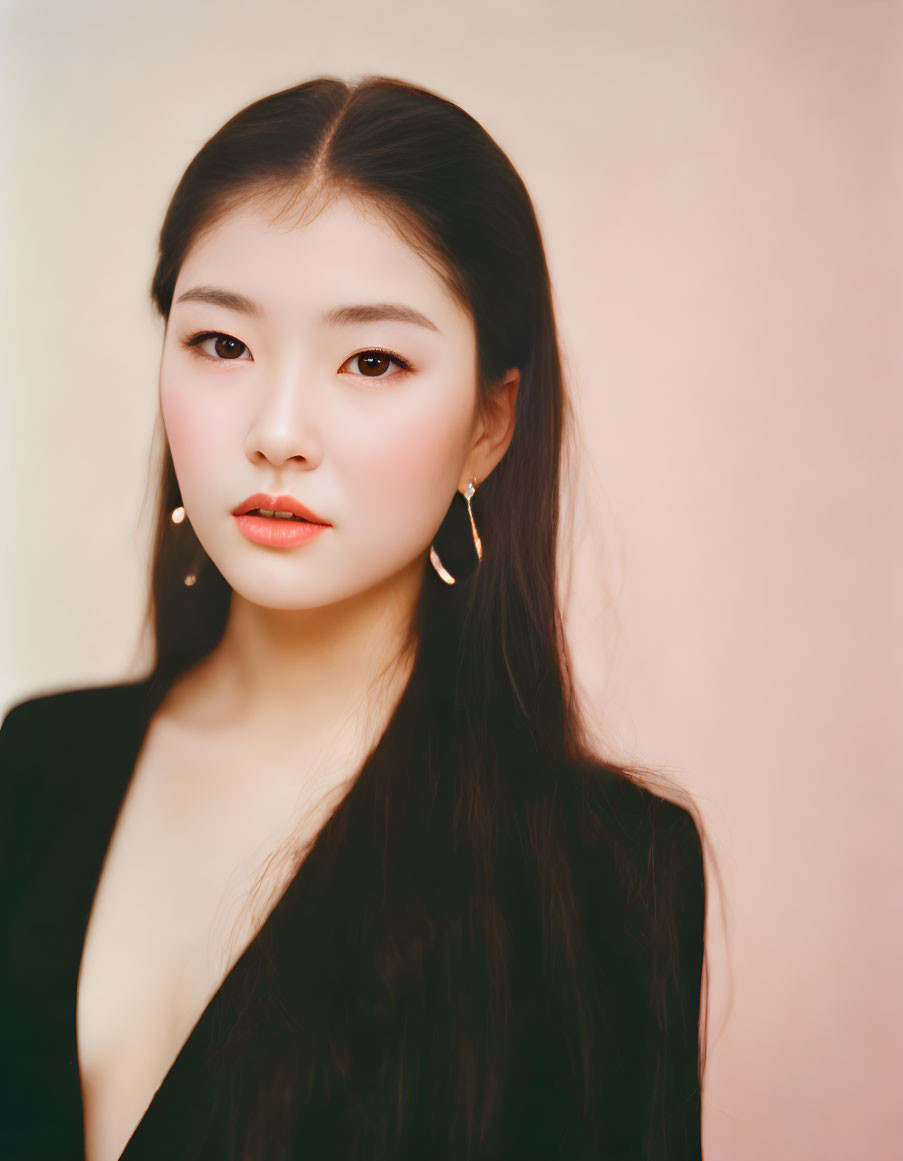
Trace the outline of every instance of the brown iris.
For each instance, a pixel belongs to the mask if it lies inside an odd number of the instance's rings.
[[[392,364],[392,359],[387,355],[383,353],[375,351],[361,354],[357,357],[360,368],[363,374],[373,377],[381,375]]]
[[[231,336],[225,335],[220,335],[215,339],[214,348],[218,357],[225,359],[232,359],[240,357],[245,348],[245,344]]]

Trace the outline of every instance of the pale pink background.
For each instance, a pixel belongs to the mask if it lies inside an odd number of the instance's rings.
[[[33,692],[116,679],[145,669],[138,627],[144,600],[150,505],[145,493],[160,336],[145,297],[160,219],[181,170],[207,135],[249,99],[317,74],[390,73],[435,89],[471,110],[510,154],[532,192],[544,230],[586,458],[576,502],[569,628],[588,697],[610,750],[672,774],[698,797],[724,883],[724,909],[710,880],[711,1013],[703,1131],[708,1161],[897,1161],[903,1154],[903,935],[901,813],[901,564],[903,177],[903,7],[888,0],[610,0],[296,3],[289,0],[149,0],[117,5],[99,0],[21,0],[3,7],[6,259],[0,476],[4,498],[0,696],[4,707]]]

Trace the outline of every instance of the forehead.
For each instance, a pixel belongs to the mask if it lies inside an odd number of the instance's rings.
[[[306,221],[289,225],[258,203],[244,203],[230,210],[198,238],[185,257],[177,279],[175,299],[189,287],[201,285],[234,291],[257,300],[268,314],[309,309],[319,311],[342,302],[399,302],[429,315],[443,335],[474,331],[470,315],[453,295],[440,273],[377,212],[367,212],[347,199],[339,197]]]

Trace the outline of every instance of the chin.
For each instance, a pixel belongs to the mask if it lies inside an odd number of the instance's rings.
[[[331,582],[323,576],[315,577],[273,575],[274,570],[259,566],[255,568],[220,569],[235,594],[250,603],[258,607],[284,611],[302,611],[328,607],[354,597],[367,590],[369,586],[343,584],[336,579]]]
[[[324,591],[320,586],[314,587],[297,583],[291,584],[282,579],[278,582],[259,577],[252,580],[243,577],[235,582],[227,578],[234,593],[249,603],[262,608],[285,611],[300,611],[327,607],[343,599],[346,594],[338,594],[333,590]]]

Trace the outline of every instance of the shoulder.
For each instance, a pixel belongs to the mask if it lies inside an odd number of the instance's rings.
[[[594,1141],[583,1150],[575,1144],[574,1155],[699,1157],[700,1088],[698,1040],[704,942],[705,894],[701,833],[692,809],[660,794],[647,783],[611,764],[569,760],[549,761],[542,773],[547,786],[546,833],[555,833],[543,866],[543,902],[554,954],[548,957],[558,974],[552,978],[555,995],[563,996],[559,1030],[545,1033],[541,1043],[561,1046],[566,1035],[586,1049],[584,1072],[570,1078],[593,1093],[589,1111],[574,1112],[574,1142]]]
[[[0,723],[0,808],[7,819],[27,807],[33,796],[40,796],[63,778],[79,755],[90,755],[117,743],[118,739],[134,729],[136,717],[147,703],[150,678],[101,685],[65,688],[35,694],[17,701],[6,710]]]
[[[6,710],[0,722],[0,770],[13,763],[59,744],[108,714],[114,714],[119,708],[136,701],[149,686],[149,678],[91,686],[65,688],[35,694],[16,702]]]
[[[702,831],[694,804],[684,806],[614,767],[596,763],[568,763],[569,841],[573,874],[590,916],[603,914],[601,904],[607,901],[607,915],[618,914],[635,952],[654,970],[665,970],[666,963],[680,973],[682,963],[689,963],[690,976],[697,976],[702,956],[706,903],[706,883]]]
[[[616,769],[586,765],[573,777],[577,858],[574,867],[588,951],[600,992],[611,997],[609,1010],[630,1014],[611,1018],[621,1030],[626,1056],[632,1058],[639,1089],[650,1095],[643,1112],[648,1156],[700,1157],[700,1036],[705,950],[706,894],[702,828],[693,802],[686,807]]]
[[[567,761],[564,766],[565,795],[568,802],[567,812],[578,850],[590,856],[605,845],[635,862],[637,870],[647,874],[656,874],[656,860],[666,860],[669,872],[690,880],[698,879],[702,871],[702,838],[694,807],[682,805],[614,766],[598,762]]]
[[[698,809],[688,793],[675,790],[673,799],[662,794],[647,780],[616,765],[592,758],[580,759],[560,756],[541,758],[520,789],[520,808],[526,812],[536,830],[536,819],[544,819],[543,830],[554,816],[559,848],[563,848],[570,870],[579,878],[616,869],[628,891],[663,877],[688,889],[703,886],[703,841]],[[678,800],[683,793],[686,806]]]
[[[0,723],[0,883],[7,884],[23,858],[36,857],[35,850],[51,845],[64,830],[74,810],[86,795],[92,799],[103,771],[111,765],[107,759],[134,736],[136,725],[149,702],[150,678],[101,685],[58,689],[22,698],[6,710]]]

